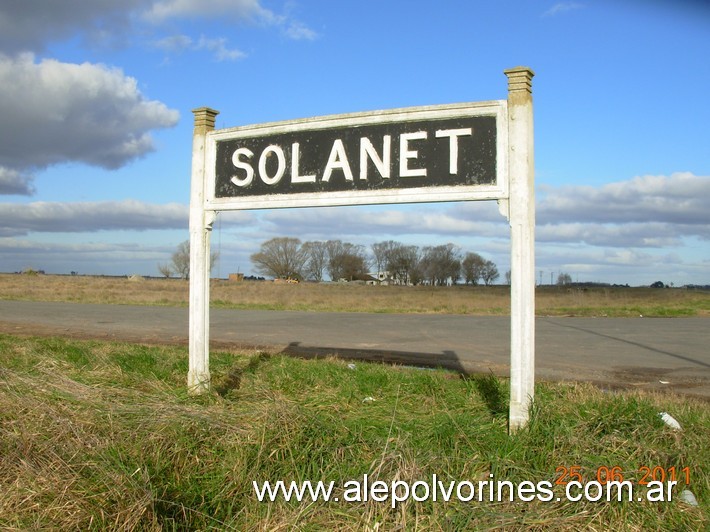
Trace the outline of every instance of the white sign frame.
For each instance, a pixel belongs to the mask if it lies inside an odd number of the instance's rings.
[[[507,199],[509,194],[507,172],[508,137],[507,100],[418,107],[337,115],[224,129],[206,133],[206,185],[205,209],[213,211],[359,205],[488,200]],[[497,131],[496,144],[497,152],[496,185],[480,185],[373,190],[335,191],[316,193],[297,193],[289,195],[271,195],[219,198],[215,197],[216,146],[220,141],[297,132],[331,129],[342,129],[366,125],[401,123],[417,121],[471,117],[490,116],[495,117]]]
[[[528,67],[518,67],[504,71],[508,78],[508,99],[327,116],[292,121],[214,130],[215,118],[218,112],[208,108],[195,109],[190,206],[190,284],[188,393],[193,394],[206,393],[210,388],[209,357],[209,313],[210,237],[217,211],[354,205],[493,200],[498,201],[500,212],[509,219],[511,230],[511,350],[509,427],[512,432],[527,425],[534,394],[535,329],[535,282],[534,239],[535,223],[532,100],[531,80],[534,74]],[[215,197],[217,143],[221,141],[324,129],[332,130],[375,124],[388,124],[475,116],[496,116],[496,184],[294,193],[237,197]]]

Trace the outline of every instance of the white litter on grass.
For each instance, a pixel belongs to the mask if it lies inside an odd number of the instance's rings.
[[[356,369],[356,365],[354,363],[350,363],[346,366],[351,370],[355,370]]]
[[[404,366],[399,366],[403,369],[417,370],[424,371],[433,371],[436,369],[435,368],[407,365],[402,365]]]
[[[671,383],[669,381],[659,380],[659,383],[666,385]]]
[[[682,501],[692,506],[698,506],[698,502],[696,498],[690,490],[686,489],[681,492],[679,497],[681,501]]]
[[[374,402],[375,400],[373,397],[369,396],[367,397],[365,397],[362,401],[363,403],[367,403]]]
[[[666,425],[674,429],[675,430],[682,430],[681,426],[680,425],[676,419],[675,419],[667,413],[665,412],[660,412],[659,415]]]

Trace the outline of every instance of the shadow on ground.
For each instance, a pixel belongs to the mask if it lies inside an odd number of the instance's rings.
[[[395,365],[434,368],[441,368],[455,371],[464,375],[468,375],[471,369],[463,366],[458,356],[452,351],[443,351],[439,354],[406,352],[402,351],[357,349],[303,346],[298,342],[291,342],[280,354],[307,359],[320,359],[330,357],[335,357],[347,360],[378,362]]]

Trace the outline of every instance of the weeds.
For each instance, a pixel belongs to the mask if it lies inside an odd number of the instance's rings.
[[[462,379],[448,372],[358,363],[353,367],[339,360],[300,360],[277,355],[212,353],[213,394],[196,398],[186,396],[187,352],[181,348],[0,336],[0,529],[217,530],[416,529],[429,530],[488,529],[522,530],[623,529],[701,530],[708,527],[710,414],[705,403],[687,398],[636,393],[605,393],[589,385],[538,384],[531,425],[513,436],[507,434],[507,382],[489,374]],[[368,475],[371,479],[415,481],[429,479],[484,481],[494,478],[520,482],[559,479],[561,469],[578,465],[585,480],[594,480],[600,468],[618,466],[627,478],[639,482],[643,467],[690,468],[690,487],[701,505],[695,508],[676,500],[664,503],[610,502],[460,502],[406,501],[393,510],[387,502],[257,502],[251,481],[333,480],[339,483]],[[671,410],[685,428],[680,434],[664,426],[656,413]]]

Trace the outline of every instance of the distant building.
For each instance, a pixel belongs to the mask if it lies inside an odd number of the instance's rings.
[[[393,276],[390,271],[380,271],[376,272],[372,272],[367,275],[373,279],[367,284],[392,285],[409,285],[413,284],[409,280],[409,276],[407,275],[406,283],[400,279]]]

